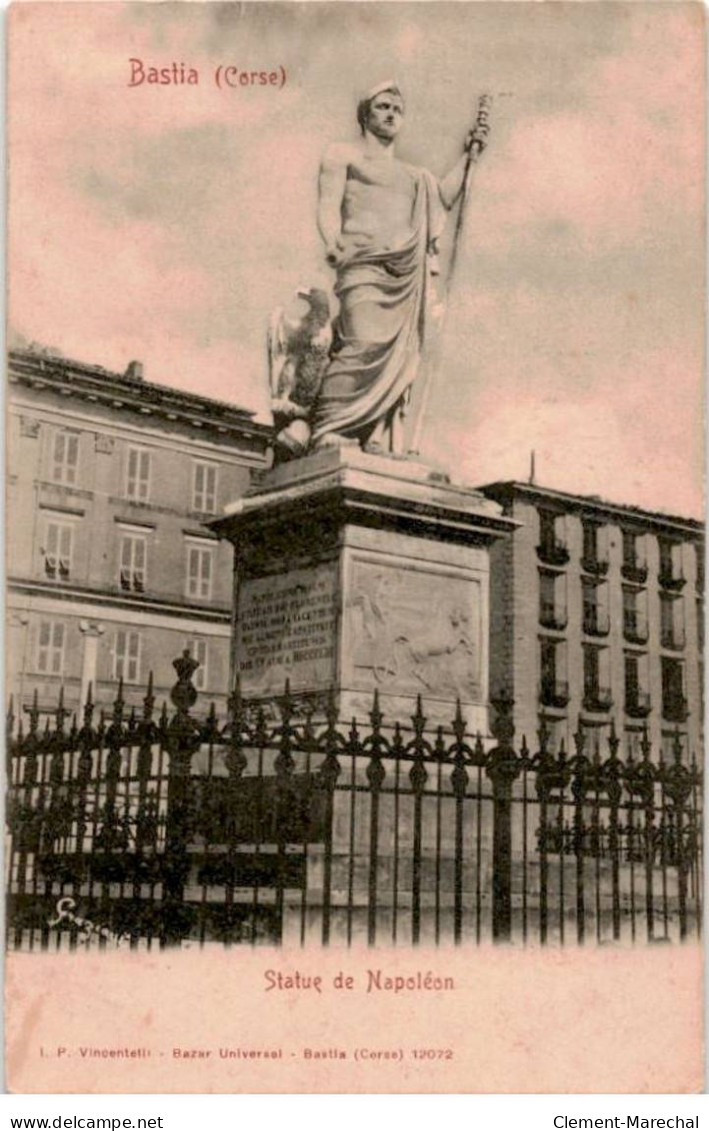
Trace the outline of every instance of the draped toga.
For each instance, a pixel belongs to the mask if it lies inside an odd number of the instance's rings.
[[[365,441],[375,425],[400,403],[416,377],[424,339],[428,280],[427,251],[444,228],[445,212],[436,178],[426,170],[407,167],[414,180],[411,229],[408,239],[398,247],[378,249],[374,246],[357,249],[338,266],[335,293],[341,306],[334,326],[335,336],[329,365],[312,412],[313,443],[332,432]],[[352,324],[356,315],[359,334],[355,337]]]

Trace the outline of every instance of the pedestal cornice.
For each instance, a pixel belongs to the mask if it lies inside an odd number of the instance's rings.
[[[224,516],[208,524],[218,535],[237,543],[242,532],[278,525],[281,530],[285,519],[296,540],[299,533],[308,537],[310,525],[327,517],[331,526],[347,523],[412,533],[442,541],[485,546],[500,536],[511,534],[519,523],[503,515],[501,506],[472,488],[451,483],[444,474],[421,462],[364,453],[357,447],[328,449],[255,475],[249,493],[226,508]]]

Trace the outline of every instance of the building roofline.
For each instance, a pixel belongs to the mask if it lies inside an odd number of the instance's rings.
[[[99,404],[105,408],[122,409],[219,434],[225,439],[248,441],[264,449],[273,435],[271,426],[253,420],[254,412],[229,403],[113,371],[30,349],[15,349],[8,352],[8,380],[12,382],[57,392],[63,397],[72,396]]]
[[[491,482],[478,488],[483,494],[500,502],[519,496],[557,504],[567,511],[581,511],[590,516],[605,517],[614,516],[624,523],[670,529],[702,539],[705,533],[705,524],[698,519],[664,513],[660,511],[651,511],[633,504],[623,504],[602,499],[598,496],[575,495],[555,489],[513,480]]]
[[[25,594],[31,597],[44,597],[67,603],[67,615],[71,615],[72,607],[82,603],[94,604],[98,607],[128,609],[158,616],[180,616],[207,621],[217,623],[228,623],[231,616],[231,610],[228,604],[200,603],[182,597],[153,594],[143,594],[139,595],[120,592],[117,588],[75,582],[59,583],[49,583],[41,579],[18,576],[7,578],[7,590],[10,595]]]

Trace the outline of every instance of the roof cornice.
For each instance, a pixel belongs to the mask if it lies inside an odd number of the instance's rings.
[[[680,533],[695,539],[704,539],[706,525],[698,519],[667,514],[657,511],[650,511],[638,506],[607,501],[595,496],[574,495],[569,493],[528,483],[511,480],[495,482],[483,485],[478,488],[483,494],[503,504],[520,497],[556,508],[566,513],[578,513],[582,515],[607,521],[614,519],[623,525],[643,527],[676,534]]]
[[[259,447],[264,451],[272,436],[271,426],[253,421],[253,412],[225,402],[113,372],[105,369],[27,350],[11,350],[9,354],[8,378],[10,382],[56,394],[64,399],[72,397],[111,409],[169,421],[174,426],[201,430],[206,433],[219,434],[226,443],[237,441]]]

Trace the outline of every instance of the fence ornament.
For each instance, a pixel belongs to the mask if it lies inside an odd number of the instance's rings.
[[[197,700],[198,694],[192,680],[195,672],[200,665],[198,661],[191,656],[189,649],[185,649],[180,657],[176,658],[173,663],[178,678],[170,693],[170,698],[176,709],[179,717],[187,716]]]

